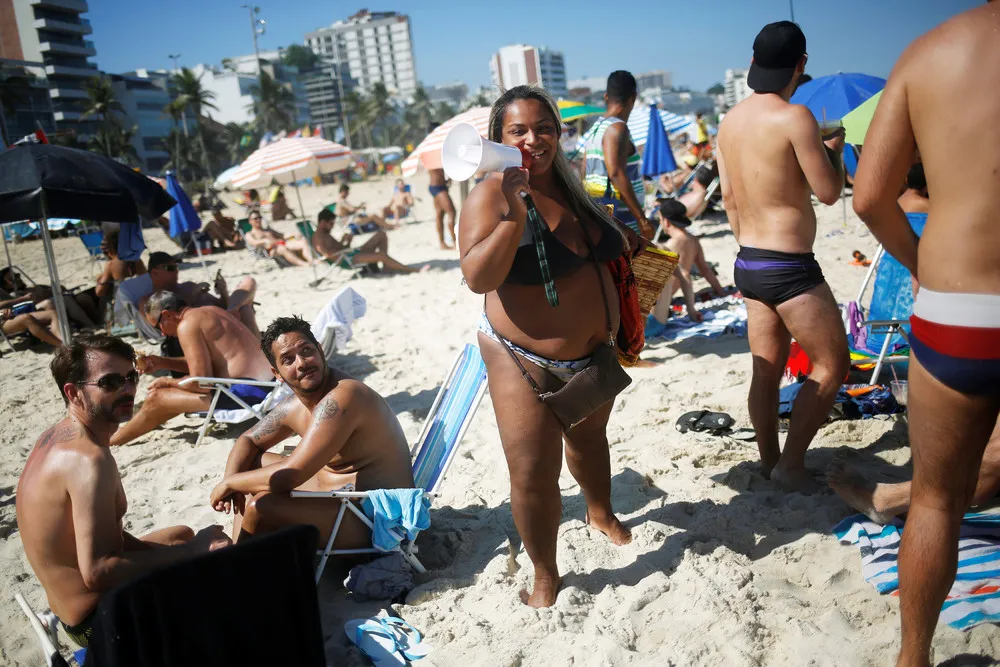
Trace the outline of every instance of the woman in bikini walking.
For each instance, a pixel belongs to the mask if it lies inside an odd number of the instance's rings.
[[[568,428],[554,410],[539,399],[543,394],[560,390],[599,355],[617,331],[619,320],[617,289],[604,263],[617,258],[637,242],[636,236],[612,220],[606,210],[592,203],[559,146],[561,126],[556,104],[541,90],[521,85],[505,92],[494,104],[489,123],[490,140],[520,147],[529,166],[491,175],[473,189],[461,212],[459,243],[463,275],[472,291],[485,295],[485,309],[479,325],[479,343],[487,369],[489,386],[511,479],[511,505],[515,523],[535,570],[533,590],[520,593],[524,603],[537,607],[553,605],[561,582],[556,563],[556,543],[561,514],[559,479],[564,443],[569,470],[579,483],[587,505],[587,522],[619,545],[629,543],[631,534],[614,515],[611,505],[610,458],[606,427],[613,405],[613,390],[605,403]]]

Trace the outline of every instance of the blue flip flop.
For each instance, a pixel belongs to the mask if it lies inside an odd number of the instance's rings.
[[[422,642],[422,634],[414,627],[399,617],[387,617],[380,620],[382,625],[392,633],[399,650],[408,661],[416,661],[428,655],[432,647],[427,643]]]
[[[399,647],[395,632],[378,618],[369,619],[353,619],[344,624],[344,629],[350,641],[357,646],[362,653],[377,666],[385,666],[396,665],[405,666],[406,661],[399,651]]]

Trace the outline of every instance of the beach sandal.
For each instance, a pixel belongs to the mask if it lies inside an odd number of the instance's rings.
[[[432,648],[430,644],[422,642],[422,634],[414,627],[399,617],[388,617],[381,619],[382,625],[389,629],[393,634],[399,650],[408,661],[416,661],[428,655]]]
[[[675,428],[681,433],[686,433],[690,430],[695,430],[695,426],[699,420],[708,412],[704,410],[699,410],[686,413],[679,418],[675,424]]]
[[[707,410],[700,410],[687,413],[679,418],[675,425],[679,432],[684,433],[689,431],[698,432],[708,432],[714,435],[722,435],[736,422],[731,416],[725,413],[711,412]]]
[[[354,619],[345,623],[344,629],[350,641],[376,666],[389,665],[406,665],[406,660],[399,652],[399,646],[396,639],[396,634],[378,618]]]
[[[853,266],[861,266],[866,267],[871,265],[871,260],[867,259],[865,255],[856,249],[852,254],[854,259],[849,263]]]

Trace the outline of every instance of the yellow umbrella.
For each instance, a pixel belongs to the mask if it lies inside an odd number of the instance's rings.
[[[872,120],[882,93],[881,91],[847,114],[842,120],[846,133],[845,141],[850,144],[857,145],[863,145],[867,132]]]

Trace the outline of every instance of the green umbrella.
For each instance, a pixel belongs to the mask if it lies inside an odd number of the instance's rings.
[[[863,145],[870,124],[872,120],[882,92],[880,91],[855,109],[850,112],[842,119],[843,125],[846,131],[846,142],[855,145]]]
[[[561,120],[564,122],[570,122],[594,115],[600,115],[605,113],[606,109],[597,106],[581,105],[576,106],[571,106],[560,109]]]

